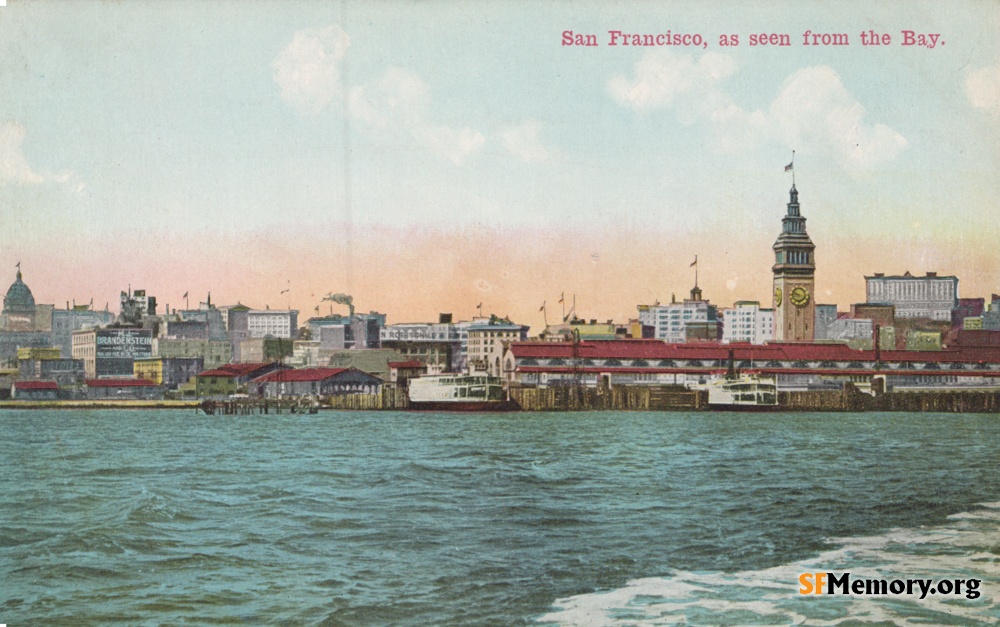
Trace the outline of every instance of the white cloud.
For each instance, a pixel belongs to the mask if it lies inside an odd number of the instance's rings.
[[[287,47],[279,53],[271,65],[275,82],[280,86],[282,98],[292,106],[306,113],[316,114],[342,94],[339,63],[345,56],[350,43],[349,36],[338,26],[334,25],[323,29],[308,29],[297,32]]]
[[[1000,65],[974,69],[970,68],[965,71],[965,92],[972,105],[979,108],[1000,116]]]
[[[81,194],[87,186],[72,171],[55,174],[48,172],[37,172],[30,165],[23,151],[22,145],[27,133],[25,127],[11,120],[0,124],[0,186],[6,183],[25,184],[58,183],[74,193]]]
[[[886,125],[867,121],[867,112],[860,102],[846,89],[837,73],[827,65],[799,69],[785,81],[765,117],[773,138],[790,147],[806,147],[815,146],[826,150],[847,170],[855,173],[867,170],[893,159],[909,144],[902,135]]]
[[[432,152],[447,158],[456,165],[461,165],[465,159],[482,148],[485,142],[485,136],[480,132],[467,128],[456,130],[447,126],[421,126],[413,129],[413,135],[426,147]]]
[[[341,102],[347,115],[372,129],[407,133],[431,152],[460,166],[487,142],[484,134],[472,128],[460,128],[443,124],[431,118],[432,102],[429,86],[419,75],[402,68],[389,66],[377,80],[355,85],[343,85],[340,67],[350,44],[349,36],[338,26],[334,25],[323,29],[308,29],[297,32],[272,63],[274,81],[280,86],[282,98],[291,106],[307,114],[317,114],[335,102]],[[537,136],[539,126],[529,123],[521,127],[505,130],[502,137],[505,146],[514,154],[528,161],[544,159],[547,153]]]
[[[544,146],[539,137],[541,123],[535,120],[528,120],[517,126],[506,127],[500,133],[500,139],[503,146],[511,153],[529,163],[535,163],[545,161],[549,155],[548,149]]]
[[[711,52],[703,54],[696,62],[691,54],[678,54],[668,50],[647,52],[635,65],[635,76],[631,80],[619,75],[610,79],[608,86],[612,96],[621,104],[638,111],[644,111],[673,105],[682,96],[692,94],[709,95],[717,83],[734,73],[736,69],[736,62],[727,55]]]
[[[392,125],[398,125],[409,128],[421,123],[429,97],[429,89],[426,83],[417,75],[404,69],[394,67],[390,67],[379,80],[371,84],[350,88],[348,96],[348,108],[350,115],[372,127],[382,129]]]
[[[22,145],[27,129],[13,121],[6,121],[0,127],[0,183],[6,182],[21,183],[45,183],[46,177],[34,171],[29,164],[23,152]]]
[[[738,153],[748,151],[767,143],[774,143],[808,152],[827,154],[851,174],[858,174],[893,159],[909,145],[902,135],[886,125],[869,121],[865,108],[846,88],[835,70],[825,65],[800,69],[786,79],[774,100],[766,110],[745,111],[719,84],[736,71],[735,61],[723,54],[707,53],[696,61],[691,55],[681,55],[668,51],[647,52],[636,64],[634,80],[617,76],[608,81],[611,94],[622,105],[641,112],[662,108],[672,109],[684,124],[706,123],[712,149],[724,153]],[[975,93],[995,103],[1000,96],[1000,87],[993,91],[979,86]]]

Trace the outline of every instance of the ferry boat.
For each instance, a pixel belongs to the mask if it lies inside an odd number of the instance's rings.
[[[713,409],[734,410],[756,410],[767,411],[777,406],[777,389],[775,377],[756,374],[741,373],[722,376],[710,382],[708,386],[708,406]]]
[[[408,392],[410,409],[421,410],[479,412],[484,411],[508,411],[518,409],[517,404],[505,398],[502,379],[482,374],[469,375],[453,374],[438,375],[426,376],[410,379]]]

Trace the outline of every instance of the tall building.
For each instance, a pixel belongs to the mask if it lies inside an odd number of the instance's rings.
[[[18,267],[15,281],[9,288],[4,298],[2,315],[4,330],[13,331],[34,331],[35,305],[34,298],[30,289],[22,280],[22,273]]]
[[[146,329],[118,327],[75,331],[72,335],[72,358],[82,360],[87,378],[94,378],[132,376],[134,372],[134,360],[139,359],[147,359],[152,357],[152,332]]]
[[[887,276],[881,273],[865,277],[866,285],[867,304],[883,304],[895,306],[895,315],[899,318],[923,318],[944,321],[951,321],[953,311],[959,307],[958,278],[955,276],[938,276],[936,272],[929,272],[923,277],[912,276],[908,271],[901,276]]]
[[[691,298],[678,303],[674,298],[670,304],[641,305],[637,307],[641,325],[653,327],[653,338],[672,343],[685,343],[691,340],[719,340],[718,308],[703,299],[701,289],[696,285],[691,291]]]
[[[830,339],[829,331],[831,326],[838,318],[838,309],[837,305],[831,304],[817,304],[815,308],[815,326],[814,339],[819,340]]]
[[[487,321],[476,322],[468,328],[468,346],[467,369],[469,373],[484,372],[493,376],[499,376],[503,375],[502,366],[502,358],[507,345],[511,342],[526,340],[529,327],[513,323],[508,319],[491,315]]]
[[[815,314],[814,281],[815,269],[814,246],[806,231],[806,219],[801,215],[796,186],[792,184],[786,215],[782,220],[782,231],[773,246],[776,261],[772,268],[774,288],[773,296],[774,320],[774,338],[779,341],[812,341],[815,336]]]
[[[723,309],[721,313],[723,328],[722,341],[726,343],[737,342],[746,342],[752,344],[762,344],[773,339],[774,325],[774,310],[761,308],[758,301],[737,301],[732,308]]]
[[[92,328],[105,327],[113,323],[116,315],[106,310],[93,310],[90,305],[79,305],[67,303],[66,309],[53,309],[52,314],[52,344],[61,348],[63,358],[70,358],[72,354],[72,332]]]

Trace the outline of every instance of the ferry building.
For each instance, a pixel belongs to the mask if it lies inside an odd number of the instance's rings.
[[[796,187],[793,182],[787,207],[787,213],[782,220],[782,231],[773,246],[775,262],[772,268],[773,277],[774,338],[778,341],[812,342],[815,337],[815,305],[814,290],[815,262],[814,251],[815,247],[806,231],[806,218],[801,215]]]

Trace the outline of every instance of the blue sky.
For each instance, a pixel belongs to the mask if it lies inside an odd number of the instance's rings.
[[[8,220],[0,250],[10,267],[20,259],[40,302],[106,301],[129,283],[163,294],[216,292],[214,298],[263,304],[294,278],[295,307],[313,309],[316,291],[353,291],[398,321],[449,309],[466,318],[483,298],[500,312],[536,318],[539,303],[563,292],[578,293],[596,318],[634,316],[634,304],[689,290],[688,262],[698,253],[707,297],[720,304],[769,295],[769,254],[791,182],[783,167],[796,149],[796,179],[821,264],[817,278],[828,301],[844,306],[863,297],[863,273],[937,270],[961,275],[964,295],[989,295],[998,283],[996,190],[1000,189],[1000,4],[970,0],[945,7],[939,3],[670,2],[622,3],[572,2],[68,2],[10,0],[0,13],[0,201]],[[702,33],[708,48],[624,48],[605,45],[609,31]],[[850,47],[800,46],[805,31],[848,33]],[[903,29],[942,35],[935,49],[897,46]],[[789,33],[792,47],[749,47],[751,32]],[[564,30],[598,35],[597,48],[561,47]],[[862,47],[857,34],[868,28],[893,35],[889,47]],[[719,47],[722,34],[740,34],[740,47]]]

